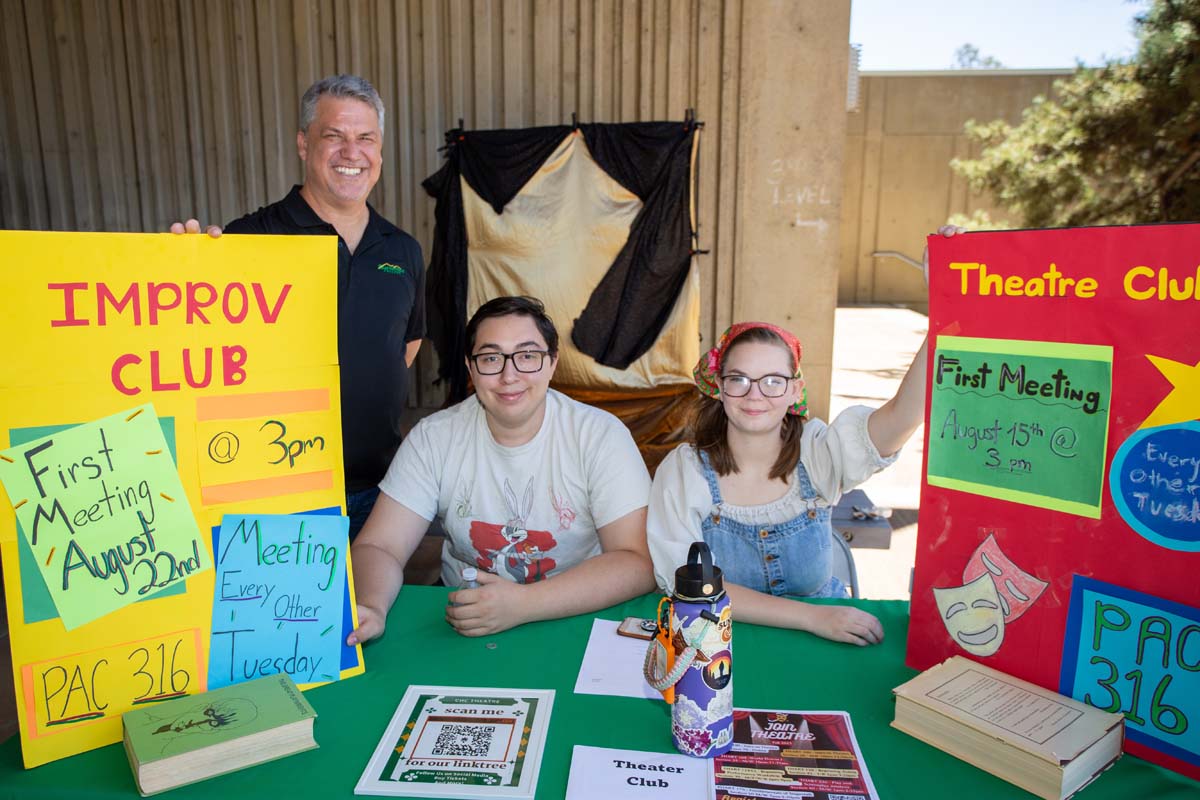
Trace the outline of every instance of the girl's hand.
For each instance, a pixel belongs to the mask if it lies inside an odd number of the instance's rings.
[[[862,646],[877,644],[883,642],[884,634],[882,624],[874,615],[856,608],[847,606],[829,606],[808,604],[808,609],[811,614],[810,631],[815,634],[827,639]]]
[[[966,232],[966,229],[958,226],[950,225],[943,225],[938,228],[937,233],[945,238],[949,238],[955,235]],[[923,276],[927,287],[929,280],[929,264],[928,247],[926,246],[923,252]]]

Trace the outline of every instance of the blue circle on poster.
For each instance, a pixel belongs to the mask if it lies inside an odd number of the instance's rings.
[[[1152,543],[1177,551],[1200,552],[1200,422],[1184,422],[1171,425],[1138,430],[1125,441],[1114,456],[1109,476],[1109,487],[1114,503],[1122,517],[1135,531]]]

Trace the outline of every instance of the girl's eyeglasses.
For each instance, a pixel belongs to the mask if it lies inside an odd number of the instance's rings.
[[[747,376],[737,375],[722,376],[722,392],[731,397],[741,397],[748,394],[753,384],[758,384],[760,393],[765,397],[771,398],[783,396],[786,392],[790,381],[794,379],[783,375],[769,374],[753,380]]]

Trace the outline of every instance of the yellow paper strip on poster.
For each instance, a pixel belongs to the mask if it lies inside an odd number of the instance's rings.
[[[214,484],[202,488],[201,493],[204,504],[210,506],[271,498],[327,490],[334,486],[334,472],[330,470],[323,470],[318,472],[289,475],[223,484]]]
[[[247,419],[218,419],[201,422],[196,425],[197,461],[201,488],[218,485],[337,469],[341,461],[340,449],[334,446],[340,434],[340,424],[336,411],[329,409],[322,411],[268,415]]]
[[[328,410],[332,404],[329,388],[295,390],[198,397],[196,403],[196,417],[199,422],[217,419],[242,419],[299,412]]]
[[[205,672],[200,669],[201,631],[196,627],[141,640],[135,640],[19,666],[28,738],[35,739],[56,735],[65,735],[103,720],[119,719],[120,715],[135,706],[204,690]]]

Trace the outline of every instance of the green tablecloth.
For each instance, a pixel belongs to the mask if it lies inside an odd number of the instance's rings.
[[[668,706],[651,700],[573,694],[573,689],[591,626],[592,615],[534,624],[483,639],[461,638],[444,623],[445,588],[406,587],[391,614],[386,637],[365,647],[366,674],[307,692],[319,716],[314,733],[321,748],[170,792],[171,798],[348,798],[408,684],[421,684],[555,689],[556,695],[536,797],[563,798],[574,744],[671,752]],[[908,605],[898,601],[859,601],[855,604],[881,617],[887,635],[883,645],[863,649],[831,643],[806,634],[743,624],[734,625],[734,702],[738,707],[848,711],[881,799],[948,800],[1031,797],[1020,790],[889,727],[893,714],[892,688],[916,674],[903,665]],[[116,744],[26,771],[21,768],[18,736],[0,746],[0,797],[137,797],[124,750]],[[1168,800],[1200,797],[1199,784],[1127,755],[1079,796],[1084,800],[1107,798]],[[593,615],[616,621],[630,615],[653,616],[657,598],[648,595]]]

